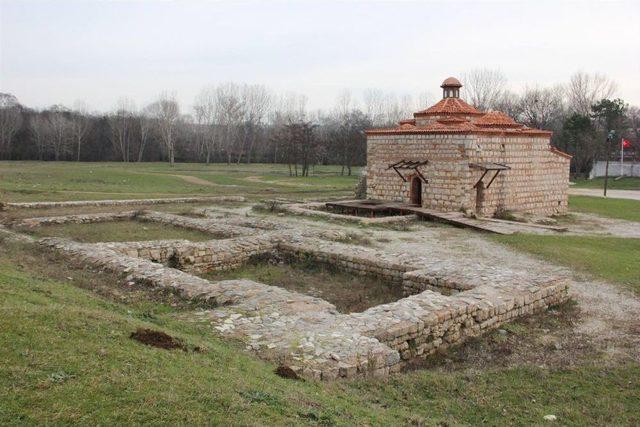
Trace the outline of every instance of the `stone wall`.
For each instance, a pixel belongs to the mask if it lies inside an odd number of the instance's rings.
[[[43,217],[35,217],[22,219],[12,224],[13,226],[20,227],[32,228],[41,226],[63,224],[74,223],[94,223],[118,221],[131,220],[136,216],[136,211],[128,211],[126,212],[113,212],[89,214],[83,214]]]
[[[491,215],[500,208],[517,212],[525,212],[540,215],[566,214],[568,208],[569,158],[551,151],[549,147],[549,139],[545,137],[495,137],[479,137],[477,143],[482,149],[470,154],[470,161],[479,163],[489,161],[507,164],[511,169],[500,173],[489,189],[485,190],[484,215]],[[480,177],[481,171],[473,171],[474,184]],[[472,206],[474,206],[476,193],[472,192]]]
[[[428,180],[428,184],[422,183],[422,193],[423,207],[444,211],[451,211],[470,206],[469,191],[470,172],[466,155],[464,151],[465,143],[470,144],[474,137],[443,135],[370,135],[367,139],[367,198],[410,203],[410,178],[405,183],[392,168],[388,170],[388,166],[401,160],[430,161],[427,165],[420,167],[420,171]],[[407,179],[412,171],[400,170]]]
[[[261,230],[261,232],[226,239],[195,243],[181,240],[90,244],[55,238],[39,239],[40,246],[58,251],[75,265],[122,274],[124,280],[153,288],[172,290],[184,298],[204,302],[216,308],[199,312],[220,334],[242,340],[247,348],[285,363],[305,378],[328,380],[342,377],[383,376],[401,370],[413,357],[423,357],[483,333],[517,317],[534,313],[563,302],[568,298],[568,278],[527,271],[513,270],[503,265],[484,265],[469,260],[443,259],[433,254],[425,255],[421,252],[393,253],[372,248],[324,240],[311,230]],[[391,303],[373,307],[360,313],[339,314],[333,305],[320,299],[260,283],[244,280],[208,281],[188,273],[236,268],[253,257],[283,256],[293,261],[321,262],[361,276],[376,276],[403,287],[406,297]],[[198,219],[197,226],[204,226],[202,220],[216,227],[225,225],[222,219]],[[182,224],[181,220],[161,214],[152,217]]]
[[[410,179],[413,172],[409,170],[401,170],[409,182],[404,182],[389,165],[401,160],[430,161],[419,169],[429,183],[422,183],[422,207],[443,211],[454,211],[464,209],[476,210],[476,182],[481,178],[483,171],[470,168],[470,163],[480,164],[490,162],[507,164],[511,170],[502,171],[488,189],[484,190],[484,201],[477,212],[482,215],[490,216],[500,209],[539,215],[548,215],[566,213],[568,205],[569,158],[550,149],[548,137],[521,136],[451,135],[369,135],[367,139],[367,198],[410,203]],[[487,186],[495,172],[489,171],[483,180]]]
[[[478,287],[449,297],[428,290],[393,303],[371,308],[365,312],[350,315],[357,318],[366,318],[375,317],[379,322],[373,328],[360,331],[372,336],[399,352],[402,360],[407,360],[419,356],[423,357],[480,334],[518,317],[535,313],[566,301],[568,297],[568,280],[557,280],[532,286],[505,287],[499,285]]]
[[[186,240],[159,240],[157,241],[125,242],[112,242],[98,243],[97,245],[123,254],[130,257],[145,259],[156,263],[165,264],[170,264],[174,258],[176,253],[176,248],[192,243]]]
[[[172,198],[150,199],[133,199],[111,200],[95,200],[75,201],[43,202],[24,202],[6,203],[4,206],[11,208],[27,208],[31,209],[46,208],[71,207],[88,206],[111,206],[134,205],[150,205],[161,204],[184,203],[213,202],[242,202],[247,199],[242,196],[211,196],[209,197],[186,197]]]

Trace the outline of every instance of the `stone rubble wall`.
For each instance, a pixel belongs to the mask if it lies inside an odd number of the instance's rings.
[[[203,273],[213,271],[229,270],[237,268],[248,262],[252,257],[265,256],[273,252],[276,247],[276,243],[271,235],[264,236],[248,236],[237,238],[177,245],[174,250],[173,260],[179,268],[185,271],[196,273]]]
[[[64,207],[95,206],[111,206],[134,205],[150,205],[161,204],[184,203],[215,202],[243,202],[247,199],[242,196],[211,196],[207,197],[184,197],[172,198],[150,199],[133,199],[111,200],[98,200],[46,202],[24,202],[6,203],[5,206],[11,208],[38,209]]]
[[[97,245],[120,253],[130,257],[145,259],[156,263],[167,264],[175,257],[176,248],[181,246],[190,244],[189,240],[159,240],[157,241],[123,242],[113,242],[97,243]]]
[[[0,244],[4,240],[16,242],[21,243],[33,244],[35,242],[34,238],[25,234],[13,231],[14,230],[7,229],[4,225],[0,224]]]
[[[42,226],[72,223],[95,223],[128,220],[133,219],[136,215],[136,211],[128,211],[126,212],[115,212],[88,214],[67,215],[46,217],[35,217],[23,219],[12,224],[13,226],[31,228]]]
[[[248,340],[254,349],[280,353],[296,363],[293,368],[305,377],[321,380],[335,379],[339,376],[359,376],[390,371],[388,367],[400,361],[398,353],[375,339],[355,333],[347,327],[339,326],[335,320],[340,316],[333,305],[323,300],[248,280],[231,280],[211,282],[173,268],[169,268],[143,259],[130,257],[102,245],[86,244],[58,238],[45,238],[38,241],[40,246],[63,253],[75,265],[126,275],[125,280],[154,288],[171,290],[183,298],[205,302],[222,308],[210,313],[218,324],[217,328],[222,334]],[[304,344],[313,343],[310,347]]]
[[[166,224],[168,224],[187,229],[199,231],[207,233],[218,238],[222,238],[235,237],[255,233],[256,230],[249,228],[231,225],[221,221],[213,221],[210,219],[190,217],[155,211],[144,211],[138,214],[137,219],[144,221],[156,222]]]
[[[418,356],[425,356],[483,333],[517,317],[533,314],[568,300],[568,280],[562,279],[539,284],[535,286],[503,286],[499,284],[479,287],[450,296],[445,296],[428,290],[392,303],[370,308],[366,312],[349,315],[356,318],[377,319],[359,330],[363,334],[372,336],[399,352],[403,361]]]
[[[374,376],[383,377],[400,370],[413,357],[423,357],[483,333],[517,317],[534,313],[563,302],[568,299],[568,282],[567,278],[512,270],[502,265],[487,265],[440,257],[436,254],[390,253],[377,249],[323,240],[316,231],[309,229],[299,232],[292,230],[257,231],[230,224],[231,234],[243,232],[242,236],[204,242],[162,241],[87,244],[56,238],[38,239],[40,246],[60,252],[75,265],[121,274],[127,281],[154,288],[170,290],[185,298],[204,302],[217,308],[201,312],[220,334],[243,340],[248,349],[283,360],[303,377],[326,380],[344,377]],[[321,262],[358,275],[379,277],[403,287],[406,297],[391,303],[377,306],[360,313],[339,314],[333,305],[321,299],[246,280],[208,281],[188,273],[237,268],[252,257],[282,256],[295,261]],[[224,221],[216,219],[196,219],[158,213],[147,213],[154,220],[181,226],[213,227],[217,230],[225,226]]]
[[[384,252],[373,249],[335,242],[329,242],[311,238],[305,238],[304,240],[294,241],[281,241],[276,248],[285,257],[294,261],[303,263],[307,261],[318,262],[340,270],[359,275],[377,277],[391,282],[401,286],[405,272],[416,269],[417,260],[410,259],[406,260],[389,255]]]

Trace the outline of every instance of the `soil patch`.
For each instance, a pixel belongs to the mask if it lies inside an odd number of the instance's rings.
[[[281,365],[276,368],[275,373],[277,375],[284,378],[291,379],[296,379],[296,380],[300,379],[300,378],[296,372],[288,366]]]
[[[143,328],[139,328],[130,335],[130,338],[150,346],[165,349],[179,349],[186,351],[186,346],[178,339],[172,337],[164,332]]]

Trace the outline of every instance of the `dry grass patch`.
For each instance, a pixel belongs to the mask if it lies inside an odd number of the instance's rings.
[[[202,277],[214,281],[233,279],[248,279],[323,299],[335,305],[338,311],[345,313],[361,312],[371,307],[396,301],[402,298],[402,286],[367,276],[361,276],[335,270],[330,266],[319,263],[289,263],[282,261],[266,260],[254,260],[239,269],[229,271],[205,273]]]

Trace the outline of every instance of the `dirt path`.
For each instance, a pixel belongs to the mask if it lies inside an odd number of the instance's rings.
[[[602,235],[625,238],[640,238],[640,223],[636,222],[604,217],[592,214],[578,213],[571,213],[576,219],[576,223],[566,224],[569,230],[564,234],[581,235]]]
[[[607,190],[607,198],[614,198],[623,199],[636,200],[640,201],[640,191],[634,190]],[[577,195],[597,197],[603,197],[603,189],[581,188],[569,188],[569,195]]]
[[[265,180],[259,176],[249,176],[244,178],[244,180],[251,182],[267,184],[274,185],[286,186],[295,187],[300,187],[311,186],[311,184],[305,183],[299,183],[282,181],[274,180]]]
[[[204,179],[188,175],[168,174],[162,174],[165,175],[170,176],[182,179],[184,181],[192,184],[205,186],[212,187],[217,187],[220,185],[216,184]]]
[[[191,184],[204,186],[211,187],[237,187],[237,185],[229,184],[219,184],[197,177],[189,175],[174,174],[147,172],[132,172],[134,173],[146,175],[167,176],[178,178],[186,182]]]

